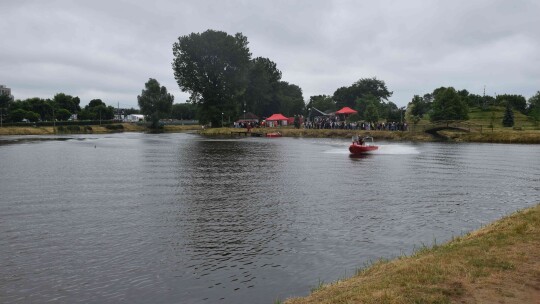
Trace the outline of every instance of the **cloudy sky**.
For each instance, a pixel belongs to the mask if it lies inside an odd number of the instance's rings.
[[[359,79],[375,77],[384,81],[394,94],[389,100],[404,107],[415,94],[423,95],[440,86],[451,86],[481,95],[485,86],[487,95],[504,94],[520,94],[528,98],[540,90],[540,1],[464,0],[442,1],[433,0],[383,1],[235,1],[145,1],[101,0],[61,1],[2,0],[0,8],[0,84],[10,87],[16,99],[33,97],[50,98],[60,92],[80,97],[83,107],[92,99],[99,98],[109,105],[124,107],[138,107],[137,98],[149,78],[155,78],[175,96],[175,103],[184,103],[188,96],[180,90],[172,71],[172,44],[181,36],[210,29],[225,31],[230,34],[241,32],[247,36],[252,57],[266,57],[274,61],[282,72],[282,80],[301,86],[306,102],[311,95],[332,94],[338,87],[350,85]]]

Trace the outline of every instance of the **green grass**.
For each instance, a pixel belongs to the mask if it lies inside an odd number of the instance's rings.
[[[485,110],[478,108],[471,108],[469,112],[469,122],[489,127],[492,123],[494,128],[501,129],[501,128],[510,129],[503,127],[502,122],[505,111],[505,107],[499,107],[493,106]],[[531,130],[539,128],[532,119],[523,114],[518,111],[514,111],[514,128],[521,128],[524,130]]]
[[[354,277],[317,288],[309,297],[290,299],[286,303],[412,303],[487,303],[498,302],[505,297],[515,298],[524,303],[529,303],[540,295],[540,291],[534,288],[535,284],[540,276],[540,204],[497,221],[483,228],[443,244],[430,247],[423,246],[410,256],[398,258],[392,261],[380,260],[370,266],[359,271]]]

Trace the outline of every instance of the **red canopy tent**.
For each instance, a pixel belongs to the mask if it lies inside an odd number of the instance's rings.
[[[282,124],[286,125],[286,123],[288,120],[288,118],[283,115],[278,113],[279,114],[274,114],[267,118],[266,121],[268,122],[272,122],[270,125],[270,126],[274,126],[274,121],[276,125],[278,125],[280,124],[279,121],[282,121],[281,125]],[[285,121],[285,123],[282,122]]]
[[[266,120],[269,121],[277,121],[288,120],[288,118],[283,115],[278,113],[279,114],[274,114],[267,118]]]
[[[337,111],[336,110],[336,114],[346,114],[344,115],[355,114],[359,112],[348,107],[343,107],[343,108]]]

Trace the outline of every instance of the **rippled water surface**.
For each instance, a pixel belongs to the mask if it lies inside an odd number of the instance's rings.
[[[127,134],[54,137],[0,137],[0,303],[41,303],[51,301],[66,303],[272,303],[278,299],[308,294],[320,281],[328,282],[352,275],[356,269],[374,259],[407,253],[419,246],[447,240],[521,208],[540,202],[540,145],[382,143],[377,154],[362,158],[350,158],[347,148],[350,141],[339,139],[247,138],[235,139],[209,139],[190,134]]]

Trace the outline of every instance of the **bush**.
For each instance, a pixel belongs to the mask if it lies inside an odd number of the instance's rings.
[[[115,124],[117,125],[105,125],[105,128],[109,130],[123,130],[124,128],[124,126],[120,124]]]

